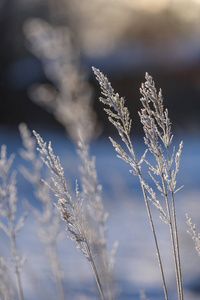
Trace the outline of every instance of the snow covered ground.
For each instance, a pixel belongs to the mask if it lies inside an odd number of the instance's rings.
[[[95,155],[99,181],[103,187],[103,198],[106,209],[109,213],[109,218],[107,224],[109,249],[111,249],[114,242],[119,240],[119,245],[116,257],[115,269],[116,273],[116,287],[119,300],[138,299],[141,290],[145,291],[149,299],[156,300],[164,299],[160,274],[157,261],[153,239],[138,179],[129,172],[129,166],[117,158],[110,142],[107,138],[102,138],[91,145],[91,153]],[[200,258],[194,248],[193,242],[187,232],[185,212],[190,215],[200,232],[200,138],[195,135],[183,137],[184,144],[178,184],[185,186],[176,196],[177,217],[180,236],[182,269],[186,300],[195,300],[200,299]],[[44,249],[37,238],[35,221],[30,213],[23,229],[20,233],[17,241],[21,252],[26,254],[27,260],[22,270],[22,276],[25,299],[30,300],[51,300],[56,299],[55,287],[51,280],[47,261],[44,255]],[[82,295],[88,295],[95,300],[95,284],[90,266],[81,253],[76,250],[76,245],[69,239],[65,239],[60,244],[59,251],[65,276],[66,299],[84,299]],[[55,154],[60,156],[63,165],[66,171],[66,175],[70,185],[74,186],[75,180],[78,176],[78,161],[76,151],[71,143],[61,133],[53,133],[43,130],[39,132],[46,141],[51,140]],[[153,209],[155,213],[155,221],[166,273],[167,281],[171,295],[170,300],[174,300],[178,297],[174,292],[176,287],[172,256],[171,255],[171,247],[167,225],[159,219],[158,212]],[[7,145],[9,153],[17,153],[14,165],[17,169],[23,163],[18,153],[21,144],[19,134],[11,131],[6,128],[0,128],[0,142]],[[34,206],[34,199],[31,187],[22,176],[18,173],[18,192],[20,204],[20,213],[23,208],[22,202],[27,198]],[[9,242],[4,234],[0,233],[1,242],[0,255],[9,255]],[[141,140],[135,139],[135,146],[136,152],[140,157],[145,149]],[[175,140],[175,145],[179,142]]]

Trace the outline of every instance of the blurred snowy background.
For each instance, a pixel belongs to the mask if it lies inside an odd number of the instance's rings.
[[[150,299],[163,299],[162,285],[151,231],[138,179],[129,173],[129,167],[116,157],[114,150],[108,139],[103,137],[91,145],[91,154],[96,156],[97,170],[100,182],[103,186],[103,199],[106,210],[110,215],[107,223],[108,237],[108,244],[110,251],[115,240],[120,242],[116,256],[115,268],[117,299],[139,299],[140,291],[145,291]],[[181,163],[180,173],[178,177],[180,185],[184,184],[184,188],[177,194],[176,201],[178,224],[180,236],[181,255],[185,293],[185,298],[192,300],[199,299],[200,264],[198,255],[187,231],[185,212],[189,214],[197,225],[197,229],[200,229],[199,206],[199,193],[200,161],[199,157],[200,145],[195,136],[184,137],[184,148]],[[55,299],[56,295],[55,287],[51,280],[51,270],[45,255],[45,250],[38,238],[36,231],[38,225],[30,212],[23,229],[18,236],[17,243],[21,254],[26,254],[27,260],[22,270],[22,276],[25,299]],[[69,239],[65,239],[59,243],[59,253],[64,274],[64,286],[66,293],[66,299],[84,299],[83,295],[88,296],[95,300],[95,283],[90,265],[84,258],[82,253],[77,251],[75,243]],[[78,176],[79,160],[72,144],[66,139],[65,135],[44,130],[39,130],[45,141],[52,140],[55,153],[59,155],[66,172],[66,177],[70,186],[74,190],[75,180]],[[165,268],[170,292],[170,299],[176,299],[175,289],[176,287],[168,226],[160,220],[157,211],[153,210]],[[24,203],[27,199],[34,207],[40,207],[39,201],[35,199],[32,187],[19,172],[17,178],[19,202],[19,214],[25,210]],[[7,144],[9,153],[14,151],[16,155],[14,166],[17,168],[24,163],[18,153],[21,144],[19,135],[4,128],[1,132],[1,140]],[[1,254],[10,258],[9,242],[6,236],[1,233]],[[141,155],[145,149],[141,139],[135,139],[136,154]],[[179,142],[175,139],[175,145]]]
[[[120,299],[139,299],[140,290],[145,290],[149,299],[163,299],[161,280],[150,227],[137,178],[130,174],[128,166],[118,159],[107,137],[116,133],[106,119],[102,106],[97,100],[100,92],[90,68],[94,65],[106,74],[117,92],[126,97],[133,122],[133,139],[138,156],[144,153],[142,131],[137,112],[140,108],[139,88],[144,79],[144,74],[147,70],[154,78],[157,88],[162,88],[166,106],[173,124],[174,142],[176,146],[183,139],[184,145],[178,182],[185,187],[177,194],[177,211],[180,237],[185,299],[195,300],[200,298],[200,259],[195,251],[193,243],[187,232],[185,213],[189,214],[200,230],[200,133],[200,2],[196,0],[144,0],[140,1],[122,0],[108,1],[74,0],[28,1],[0,0],[0,29],[1,33],[0,56],[0,98],[1,102],[0,121],[0,142],[8,146],[8,153],[16,153],[14,167],[18,168],[23,162],[19,155],[19,150],[22,146],[18,130],[19,123],[26,122],[30,129],[36,129],[46,141],[51,140],[56,154],[59,155],[66,170],[66,176],[73,190],[78,175],[78,161],[75,148],[61,126],[53,116],[30,99],[33,94],[33,84],[51,84],[55,82],[44,70],[55,57],[58,45],[48,48],[49,57],[42,63],[37,54],[33,54],[33,49],[27,35],[27,26],[32,18],[40,18],[48,22],[53,27],[62,26],[67,27],[73,37],[73,48],[85,73],[93,94],[94,106],[100,124],[101,134],[98,139],[91,144],[91,154],[95,154],[99,180],[103,187],[103,198],[106,209],[110,214],[107,224],[109,247],[118,239],[119,246],[116,256],[116,286]],[[25,299],[55,299],[56,294],[55,288],[51,281],[51,274],[44,254],[44,250],[37,237],[35,222],[31,213],[17,241],[21,252],[27,254],[27,261],[22,270],[22,275]],[[62,267],[65,277],[66,299],[83,299],[83,294],[94,299],[95,285],[90,266],[81,253],[77,252],[74,243],[67,239],[60,243],[59,252],[62,258]],[[161,251],[164,257],[164,264],[167,271],[167,280],[172,295],[170,299],[176,299],[174,295],[175,283],[169,238],[166,225],[157,217],[158,233],[161,242]],[[25,209],[23,203],[26,198],[34,205],[38,206],[33,196],[32,186],[18,173],[18,192],[20,203],[19,212]],[[2,232],[0,254],[9,257],[9,242]]]

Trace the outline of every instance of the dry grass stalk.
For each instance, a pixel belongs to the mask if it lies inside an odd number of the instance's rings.
[[[52,181],[52,185],[47,182],[44,183],[53,191],[55,195],[58,199],[58,204],[57,206],[60,212],[62,218],[66,223],[67,230],[70,232],[72,240],[74,240],[77,244],[77,249],[80,250],[91,264],[93,270],[94,276],[96,280],[102,300],[106,300],[104,293],[102,285],[95,262],[94,257],[92,250],[93,245],[92,242],[92,232],[89,228],[83,207],[84,203],[80,196],[78,183],[76,183],[76,201],[74,200],[69,191],[62,166],[59,157],[54,156],[53,150],[51,146],[51,142],[47,145],[40,136],[40,135],[34,132],[39,146],[38,150],[39,150],[42,156],[41,157],[43,161],[51,171],[54,176],[51,177]]]
[[[42,172],[43,165],[41,159],[36,153],[36,140],[31,134],[27,127],[24,123],[21,123],[19,127],[20,132],[24,148],[19,150],[22,157],[25,161],[29,162],[29,168],[25,168],[24,166],[21,166],[20,170],[24,177],[33,185],[35,197],[39,200],[42,205],[42,211],[36,208],[28,202],[26,204],[27,206],[33,214],[38,224],[38,235],[45,248],[45,252],[49,261],[50,266],[53,273],[53,280],[56,284],[57,296],[59,300],[64,300],[65,298],[63,283],[63,273],[61,269],[61,264],[58,255],[58,242],[64,238],[64,233],[61,227],[61,220],[58,211],[55,206],[49,189],[41,180],[42,176],[46,176]],[[45,179],[48,181],[48,178]]]
[[[97,68],[92,68],[100,85],[104,97],[100,97],[100,101],[111,108],[105,110],[111,123],[115,126],[128,151],[126,151],[117,143],[111,137],[110,139],[119,157],[132,167],[131,172],[139,177],[150,222],[153,233],[164,287],[165,299],[168,299],[168,295],[159,247],[156,234],[149,202],[150,200],[161,213],[161,218],[169,225],[174,259],[177,284],[177,288],[179,300],[183,300],[183,293],[181,267],[180,259],[178,235],[175,206],[174,195],[180,188],[176,189],[176,179],[179,169],[182,147],[182,141],[176,154],[174,148],[170,157],[170,146],[172,142],[171,125],[168,115],[168,111],[164,109],[161,89],[158,94],[151,76],[146,73],[146,81],[142,86],[140,91],[142,95],[141,102],[143,107],[139,113],[140,119],[144,129],[145,136],[144,141],[148,148],[147,148],[153,155],[156,162],[155,166],[149,163],[146,157],[147,149],[139,161],[137,158],[130,138],[131,126],[131,121],[128,109],[125,105],[125,99],[115,92],[107,78]],[[149,167],[149,174],[161,195],[165,200],[166,208],[157,197],[156,193],[153,188],[148,185],[144,180],[142,174],[142,162],[146,162]],[[161,185],[157,179],[156,176],[161,178]]]
[[[0,216],[1,218],[0,223],[0,227],[9,238],[10,240],[10,244],[13,262],[13,266],[12,267],[15,273],[16,277],[18,292],[18,299],[23,300],[24,298],[23,292],[20,272],[25,260],[25,257],[20,258],[17,247],[16,238],[21,229],[23,228],[27,215],[25,212],[16,223],[17,202],[18,203],[16,180],[16,171],[11,172],[11,168],[14,160],[14,154],[7,158],[7,152],[5,144],[1,148],[0,165]]]
[[[164,109],[162,91],[157,92],[154,81],[148,73],[146,73],[146,82],[142,86],[140,90],[142,95],[141,102],[143,107],[139,113],[140,119],[144,130],[145,136],[144,141],[148,148],[155,158],[156,163],[155,167],[145,160],[149,167],[149,173],[151,178],[155,184],[162,197],[164,197],[166,205],[165,221],[169,224],[174,259],[178,293],[180,300],[183,300],[183,292],[181,268],[178,234],[174,194],[181,188],[176,188],[176,179],[179,169],[180,162],[183,143],[180,143],[177,153],[175,155],[175,149],[174,147],[170,157],[170,146],[172,142],[173,136],[171,132],[171,123],[168,114],[168,110]],[[160,177],[161,184],[157,181],[156,176]],[[156,200],[156,207],[158,202],[160,206],[160,201]],[[153,198],[150,192],[151,199]]]
[[[32,51],[42,60],[46,74],[54,84],[56,88],[49,85],[45,85],[34,87],[32,95],[37,102],[45,106],[45,108],[51,111],[57,119],[65,128],[76,145],[78,153],[81,159],[81,180],[82,192],[79,196],[78,184],[76,192],[78,206],[82,209],[80,199],[84,199],[85,205],[87,208],[87,222],[83,212],[81,212],[75,217],[80,218],[79,223],[85,226],[88,221],[92,223],[93,232],[90,232],[90,247],[94,248],[97,255],[95,259],[98,264],[98,271],[103,287],[106,299],[113,299],[112,278],[112,270],[111,265],[114,260],[113,256],[109,257],[107,249],[107,241],[106,237],[105,224],[108,214],[105,213],[101,195],[101,187],[98,182],[95,163],[93,158],[90,158],[89,149],[89,144],[98,134],[98,125],[96,120],[96,116],[92,108],[91,101],[91,88],[87,81],[87,77],[80,63],[78,48],[75,45],[72,34],[68,28],[64,27],[53,27],[43,21],[36,19],[29,22],[25,27],[25,31],[30,42]],[[77,238],[80,234],[80,224],[73,234],[78,234]],[[48,49],[52,48],[54,44],[54,51],[53,58]],[[86,255],[87,244],[85,240],[85,245],[82,249]],[[71,209],[74,209],[72,200],[70,200]],[[75,230],[71,226],[68,230]],[[79,247],[82,248],[82,243],[79,243]],[[73,213],[76,215],[76,208]]]
[[[89,147],[83,143],[79,142],[79,146],[78,153],[81,159],[82,163],[80,169],[81,176],[82,196],[87,206],[87,211],[89,215],[90,221],[94,231],[91,242],[97,254],[96,258],[98,265],[98,270],[102,279],[102,283],[105,291],[106,299],[114,299],[113,280],[113,271],[115,254],[116,252],[118,243],[116,241],[109,256],[108,252],[107,245],[107,233],[105,227],[106,222],[109,215],[105,211],[103,204],[102,197],[102,186],[98,182],[98,180],[95,162],[95,157],[90,158],[89,151]]]

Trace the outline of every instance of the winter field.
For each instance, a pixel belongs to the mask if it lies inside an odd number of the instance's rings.
[[[103,202],[106,210],[109,214],[107,225],[108,248],[112,248],[114,242],[118,240],[119,244],[115,259],[115,285],[118,300],[139,299],[141,291],[145,291],[147,297],[151,300],[159,300],[164,299],[160,274],[157,261],[155,248],[147,214],[139,183],[138,178],[129,172],[129,165],[124,163],[118,158],[108,138],[104,136],[91,144],[91,154],[95,155],[99,183],[103,186]],[[197,226],[197,233],[200,229],[200,188],[199,184],[200,172],[200,139],[198,134],[180,137],[177,133],[173,144],[178,145],[182,139],[184,144],[178,180],[178,186],[185,185],[176,195],[176,208],[179,234],[183,281],[186,300],[196,300],[200,298],[200,259],[194,247],[193,241],[187,232],[188,228],[185,215],[187,212]],[[27,258],[21,272],[23,289],[25,299],[32,300],[40,299],[47,300],[56,299],[56,291],[52,276],[45,253],[45,249],[38,239],[37,232],[38,225],[30,211],[25,223],[25,225],[17,238],[17,244],[21,255],[25,254]],[[64,232],[65,237],[59,244],[59,255],[64,276],[64,286],[66,299],[96,299],[97,291],[90,264],[86,260],[81,252],[76,251],[76,243],[67,238],[68,232]],[[72,192],[75,186],[75,180],[79,178],[79,159],[72,143],[61,133],[37,129],[45,141],[51,140],[55,154],[60,156],[61,162],[65,170],[65,175]],[[176,286],[170,240],[167,225],[159,217],[158,211],[153,209],[164,267],[167,274],[167,282],[170,289],[170,299],[175,300],[177,296],[173,296]],[[19,170],[21,165],[25,164],[19,154],[19,150],[22,146],[20,136],[17,130],[1,127],[0,132],[1,145],[6,143],[8,154],[15,153],[14,168]],[[35,199],[32,186],[18,171],[17,178],[17,183],[19,203],[18,214],[20,215],[26,208],[25,202],[29,201],[34,207],[40,207],[40,203]],[[1,245],[0,254],[9,260],[11,256],[8,237],[0,231]],[[145,149],[142,138],[138,138],[132,142],[138,155],[142,155]],[[65,223],[62,228],[65,230]]]

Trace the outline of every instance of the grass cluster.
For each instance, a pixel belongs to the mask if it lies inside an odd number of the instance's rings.
[[[64,222],[69,235],[90,265],[98,288],[99,296],[102,300],[113,300],[117,298],[114,282],[114,263],[117,243],[108,251],[106,225],[108,214],[104,208],[102,196],[102,187],[99,183],[95,163],[95,158],[90,156],[90,143],[98,131],[97,119],[91,105],[91,91],[84,73],[79,64],[78,53],[73,51],[70,33],[62,28],[55,29],[45,22],[37,20],[33,20],[25,26],[32,43],[32,47],[44,63],[47,74],[51,74],[51,80],[58,89],[53,89],[51,85],[36,86],[32,91],[33,96],[39,99],[40,103],[49,109],[63,125],[73,141],[80,158],[80,182],[76,182],[75,193],[70,191],[63,167],[59,157],[55,155],[50,142],[46,143],[38,133],[34,131],[34,137],[29,131],[25,124],[20,124],[20,131],[24,147],[21,151],[21,156],[32,165],[31,170],[24,167],[20,170],[24,176],[34,187],[35,195],[42,205],[42,212],[29,204],[27,208],[32,211],[39,224],[39,236],[46,249],[46,253],[53,273],[53,279],[57,292],[57,299],[61,300],[68,299],[64,291],[62,270],[57,247],[59,241],[67,236],[62,230],[60,224]],[[179,169],[183,143],[176,150],[173,144],[173,138],[168,111],[164,106],[162,92],[157,90],[151,76],[146,72],[144,83],[141,87],[141,109],[139,113],[141,123],[143,127],[146,150],[140,158],[136,154],[131,135],[132,122],[129,111],[125,104],[125,99],[115,92],[107,77],[97,69],[93,68],[94,73],[100,85],[102,93],[100,100],[105,106],[105,110],[111,123],[115,126],[121,140],[120,144],[110,137],[111,142],[117,153],[118,157],[130,166],[130,172],[139,180],[153,236],[163,287],[163,299],[168,300],[169,296],[168,287],[153,214],[154,206],[159,211],[161,219],[168,225],[171,241],[171,246],[174,263],[174,275],[176,282],[178,300],[184,300],[184,292],[182,275],[181,250],[179,245],[178,222],[176,215],[175,195],[182,188],[177,185],[177,176]],[[21,274],[25,258],[18,255],[17,239],[18,235],[24,225],[27,216],[26,212],[16,221],[16,215],[18,200],[17,196],[16,173],[11,171],[14,156],[6,157],[6,146],[2,146],[0,161],[0,227],[9,238],[12,257],[12,264],[1,257],[0,266],[0,290],[1,300],[25,299]],[[192,238],[196,249],[200,255],[200,235],[196,233],[196,229],[188,215],[187,220]],[[48,50],[51,44],[59,43],[59,38],[62,42],[62,46],[53,55]],[[11,281],[8,269],[12,269],[16,278],[16,290],[11,287]],[[144,172],[148,172],[150,181],[146,181]],[[47,166],[48,172],[42,172],[43,164]],[[147,157],[147,153],[152,156],[151,162]],[[66,53],[64,49],[72,49],[70,53]],[[147,299],[144,293],[140,299]],[[52,194],[57,200],[53,201]]]

